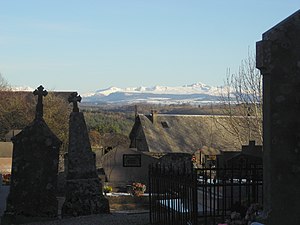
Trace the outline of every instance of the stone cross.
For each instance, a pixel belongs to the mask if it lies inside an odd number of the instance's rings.
[[[34,96],[35,95],[38,95],[38,101],[36,107],[36,113],[35,117],[36,119],[40,119],[43,118],[43,96],[46,96],[48,93],[41,84],[37,89],[33,91]]]
[[[57,177],[58,171],[59,149],[62,143],[54,134],[43,119],[43,106],[42,102],[43,98],[47,93],[41,85],[32,93],[38,96],[38,102],[36,108],[36,117],[32,123],[22,129],[23,130],[12,139],[13,145],[13,163],[11,171],[11,182],[9,194],[7,198],[6,210],[4,215],[1,219],[1,224],[19,224],[25,221],[35,221],[52,219],[58,216],[58,202],[56,198]]]
[[[65,168],[66,179],[65,188],[65,201],[62,207],[61,213],[62,217],[79,216],[103,213],[109,213],[109,203],[102,193],[102,184],[97,174],[95,153],[92,151],[89,139],[88,131],[83,113],[78,110],[77,102],[82,100],[81,99],[77,92],[73,92],[68,99],[69,102],[73,102],[74,106],[73,112],[70,114],[69,121],[69,139],[68,152],[65,156],[66,161]]]
[[[69,103],[71,103],[72,101],[73,105],[73,112],[79,112],[78,103],[76,102],[81,102],[82,98],[77,92],[72,92],[74,93],[71,93],[68,99]]]

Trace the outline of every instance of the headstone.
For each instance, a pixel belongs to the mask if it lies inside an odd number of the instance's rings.
[[[263,34],[262,41],[257,42],[257,67],[261,72],[263,76],[263,89],[264,139],[263,147],[264,155],[264,211],[267,215],[267,224],[283,224],[296,225],[300,224],[300,15],[300,10],[295,13],[268,31]]]
[[[62,210],[62,217],[78,216],[102,213],[109,213],[109,207],[108,200],[103,196],[101,183],[96,171],[95,153],[92,152],[87,129],[83,113],[78,111],[77,101],[81,102],[81,98],[76,92],[71,94],[68,100],[73,103],[73,111],[70,115],[69,126],[69,148],[66,156],[65,171],[67,173],[66,180],[66,198]]]
[[[57,217],[58,207],[58,203],[56,197],[56,191],[58,164],[59,149],[61,145],[61,141],[54,135],[45,122],[43,118],[43,109],[42,98],[48,94],[41,85],[39,88],[34,91],[34,95],[38,95],[38,101],[36,109],[36,116],[33,122],[27,126],[18,134],[12,139],[13,143],[13,155],[12,170],[10,192],[7,201],[7,205],[4,217],[4,221],[9,221],[13,223],[24,217],[29,218],[50,218]]]

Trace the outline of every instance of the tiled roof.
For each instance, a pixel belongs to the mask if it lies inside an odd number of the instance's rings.
[[[138,116],[139,120],[136,120],[142,128],[149,148],[149,152],[160,152],[169,153],[173,152],[192,153],[206,146],[212,148],[220,150],[230,150],[241,149],[241,145],[238,138],[226,131],[227,122],[229,117],[225,116],[203,115],[182,115],[162,114],[148,115],[139,114]],[[245,129],[242,135],[244,140],[243,144],[248,144],[248,130]],[[131,133],[131,137],[136,133],[138,125],[135,124]],[[241,117],[236,117],[236,120],[241,120]]]

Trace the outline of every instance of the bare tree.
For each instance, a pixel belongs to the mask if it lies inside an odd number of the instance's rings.
[[[2,75],[0,72],[0,91],[9,91],[11,89],[10,86],[6,80]]]
[[[5,135],[4,134],[10,129],[16,129],[23,126],[28,114],[24,109],[26,102],[21,99],[17,96],[11,94],[11,90],[10,86],[3,76],[0,73],[0,120],[1,124],[0,131],[0,137]]]
[[[44,119],[48,125],[49,127],[62,142],[61,152],[66,152],[67,150],[69,130],[68,122],[71,109],[67,100],[52,91],[47,96],[44,101]]]
[[[13,91],[8,83],[0,73],[0,138],[7,132],[11,129],[22,129],[27,125],[34,119],[36,99],[31,92]],[[63,142],[63,149],[65,150],[67,145],[68,135],[68,122],[69,108],[67,100],[61,97],[51,92],[45,99],[44,104],[44,118],[49,126],[53,131]]]
[[[249,52],[247,58],[242,61],[237,73],[231,73],[229,69],[227,72],[227,78],[221,94],[221,101],[223,104],[223,114],[228,116],[226,123],[222,122],[221,123],[227,131],[237,136],[241,145],[248,143],[249,140],[256,140],[262,143],[262,77],[259,70],[256,68],[255,55]]]

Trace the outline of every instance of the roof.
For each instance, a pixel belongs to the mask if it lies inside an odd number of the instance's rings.
[[[282,32],[282,27],[289,25],[290,28],[291,26],[291,24],[299,25],[298,20],[298,19],[300,15],[300,10],[297,10],[296,12],[289,16],[285,19],[274,26],[264,33],[263,36],[264,37],[268,35],[268,36],[273,34],[273,36],[275,32]]]
[[[52,132],[44,120],[45,119],[34,119],[34,121],[28,125],[20,132],[12,138],[12,142],[15,144],[22,143],[22,145],[26,145],[24,142],[25,139],[28,143],[33,142],[42,142],[46,143],[46,141],[51,145],[59,148],[60,147],[62,143],[58,137]],[[32,137],[30,139],[26,138],[28,137]]]
[[[229,117],[217,115],[184,115],[162,114],[155,114],[151,115],[145,115],[141,114],[137,115],[137,118],[130,135],[131,139],[136,135],[139,127],[141,127],[145,137],[148,146],[149,152],[171,153],[172,152],[193,153],[205,146],[221,150],[226,150],[241,149],[241,145],[238,139],[234,134],[230,134],[226,129],[226,123]],[[236,117],[236,120],[241,120],[241,117]],[[249,141],[245,138],[245,144]],[[248,132],[244,134],[247,136]]]
[[[13,157],[12,156],[13,150],[13,143],[11,142],[0,142],[0,157],[9,158]]]
[[[11,138],[15,136],[16,135],[22,131],[20,130],[10,130],[5,136],[5,140],[7,141],[11,141]]]
[[[263,156],[262,145],[255,145],[255,141],[249,141],[249,145],[244,145],[242,146],[242,150],[241,154],[242,152],[245,156],[246,155],[262,158]]]
[[[218,149],[213,148],[211,147],[203,146],[200,151],[205,155],[220,155],[221,153],[222,152]]]

